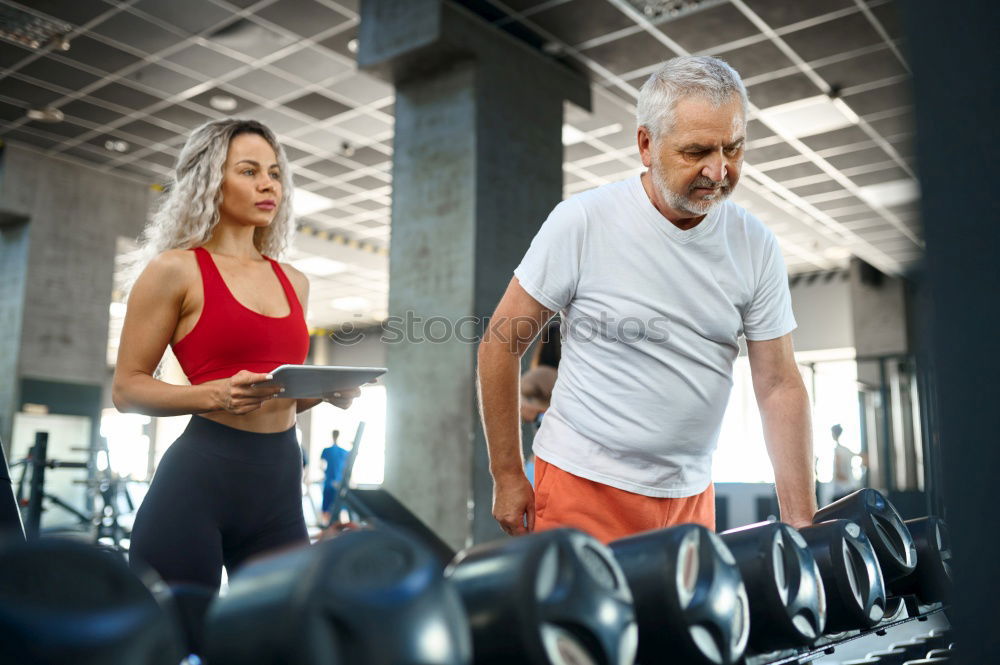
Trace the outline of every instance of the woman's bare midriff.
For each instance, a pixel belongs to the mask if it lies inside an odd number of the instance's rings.
[[[274,398],[264,402],[258,410],[242,415],[236,415],[222,410],[206,412],[197,415],[236,429],[258,433],[273,433],[286,431],[296,423],[296,415],[297,403],[296,399]],[[209,381],[202,385],[220,383],[226,379],[214,381]]]

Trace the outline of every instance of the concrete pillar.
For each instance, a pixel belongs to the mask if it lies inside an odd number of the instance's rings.
[[[583,77],[457,6],[441,0],[363,0],[361,7],[359,66],[396,85],[389,313],[401,334],[389,333],[386,486],[455,548],[502,535],[491,517],[491,488],[485,444],[475,405],[475,342],[454,336],[457,322],[490,315],[538,227],[562,196],[562,120],[564,99],[589,109],[589,84]],[[476,324],[461,327],[471,339]]]
[[[25,402],[45,404],[51,413],[89,416],[92,420],[94,437],[98,432],[103,389],[107,372],[106,351],[117,236],[136,237],[144,224],[153,194],[149,187],[133,180],[98,171],[9,144],[4,146],[0,176],[0,221],[0,248],[0,369],[4,377],[0,384],[0,435],[6,443],[10,438],[13,416]]]

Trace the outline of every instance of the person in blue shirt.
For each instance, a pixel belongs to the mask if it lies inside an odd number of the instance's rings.
[[[324,449],[321,454],[321,459],[324,464],[325,481],[324,479],[321,513],[324,524],[329,524],[331,519],[330,511],[339,489],[349,451],[339,446],[338,443],[340,434],[339,430],[332,430],[332,445]]]

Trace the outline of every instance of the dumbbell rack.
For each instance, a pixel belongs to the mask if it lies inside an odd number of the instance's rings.
[[[822,638],[812,647],[799,650],[787,650],[745,657],[745,665],[793,665],[803,663],[809,663],[815,665],[835,665],[843,661],[861,657],[870,652],[885,648],[890,644],[903,641],[935,629],[941,630],[950,628],[944,607],[939,604],[932,606],[919,606],[920,614],[881,624],[869,630],[857,631]]]

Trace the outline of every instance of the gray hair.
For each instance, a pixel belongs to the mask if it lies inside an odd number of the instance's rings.
[[[710,56],[681,56],[668,60],[648,78],[640,90],[636,112],[638,126],[647,128],[654,140],[669,132],[674,122],[674,111],[679,100],[688,96],[699,96],[718,106],[730,102],[735,95],[740,99],[745,116],[749,103],[745,87],[738,73],[724,61]]]
[[[149,261],[168,249],[188,249],[202,245],[209,240],[219,220],[219,207],[222,200],[221,186],[230,142],[237,135],[250,133],[260,135],[270,144],[276,155],[280,173],[282,196],[271,224],[254,230],[253,245],[263,254],[278,259],[289,246],[295,230],[292,208],[293,183],[285,154],[274,133],[260,122],[248,119],[225,118],[207,122],[194,130],[183,147],[176,163],[174,178],[167,188],[140,239],[140,249],[126,288],[130,287]]]

